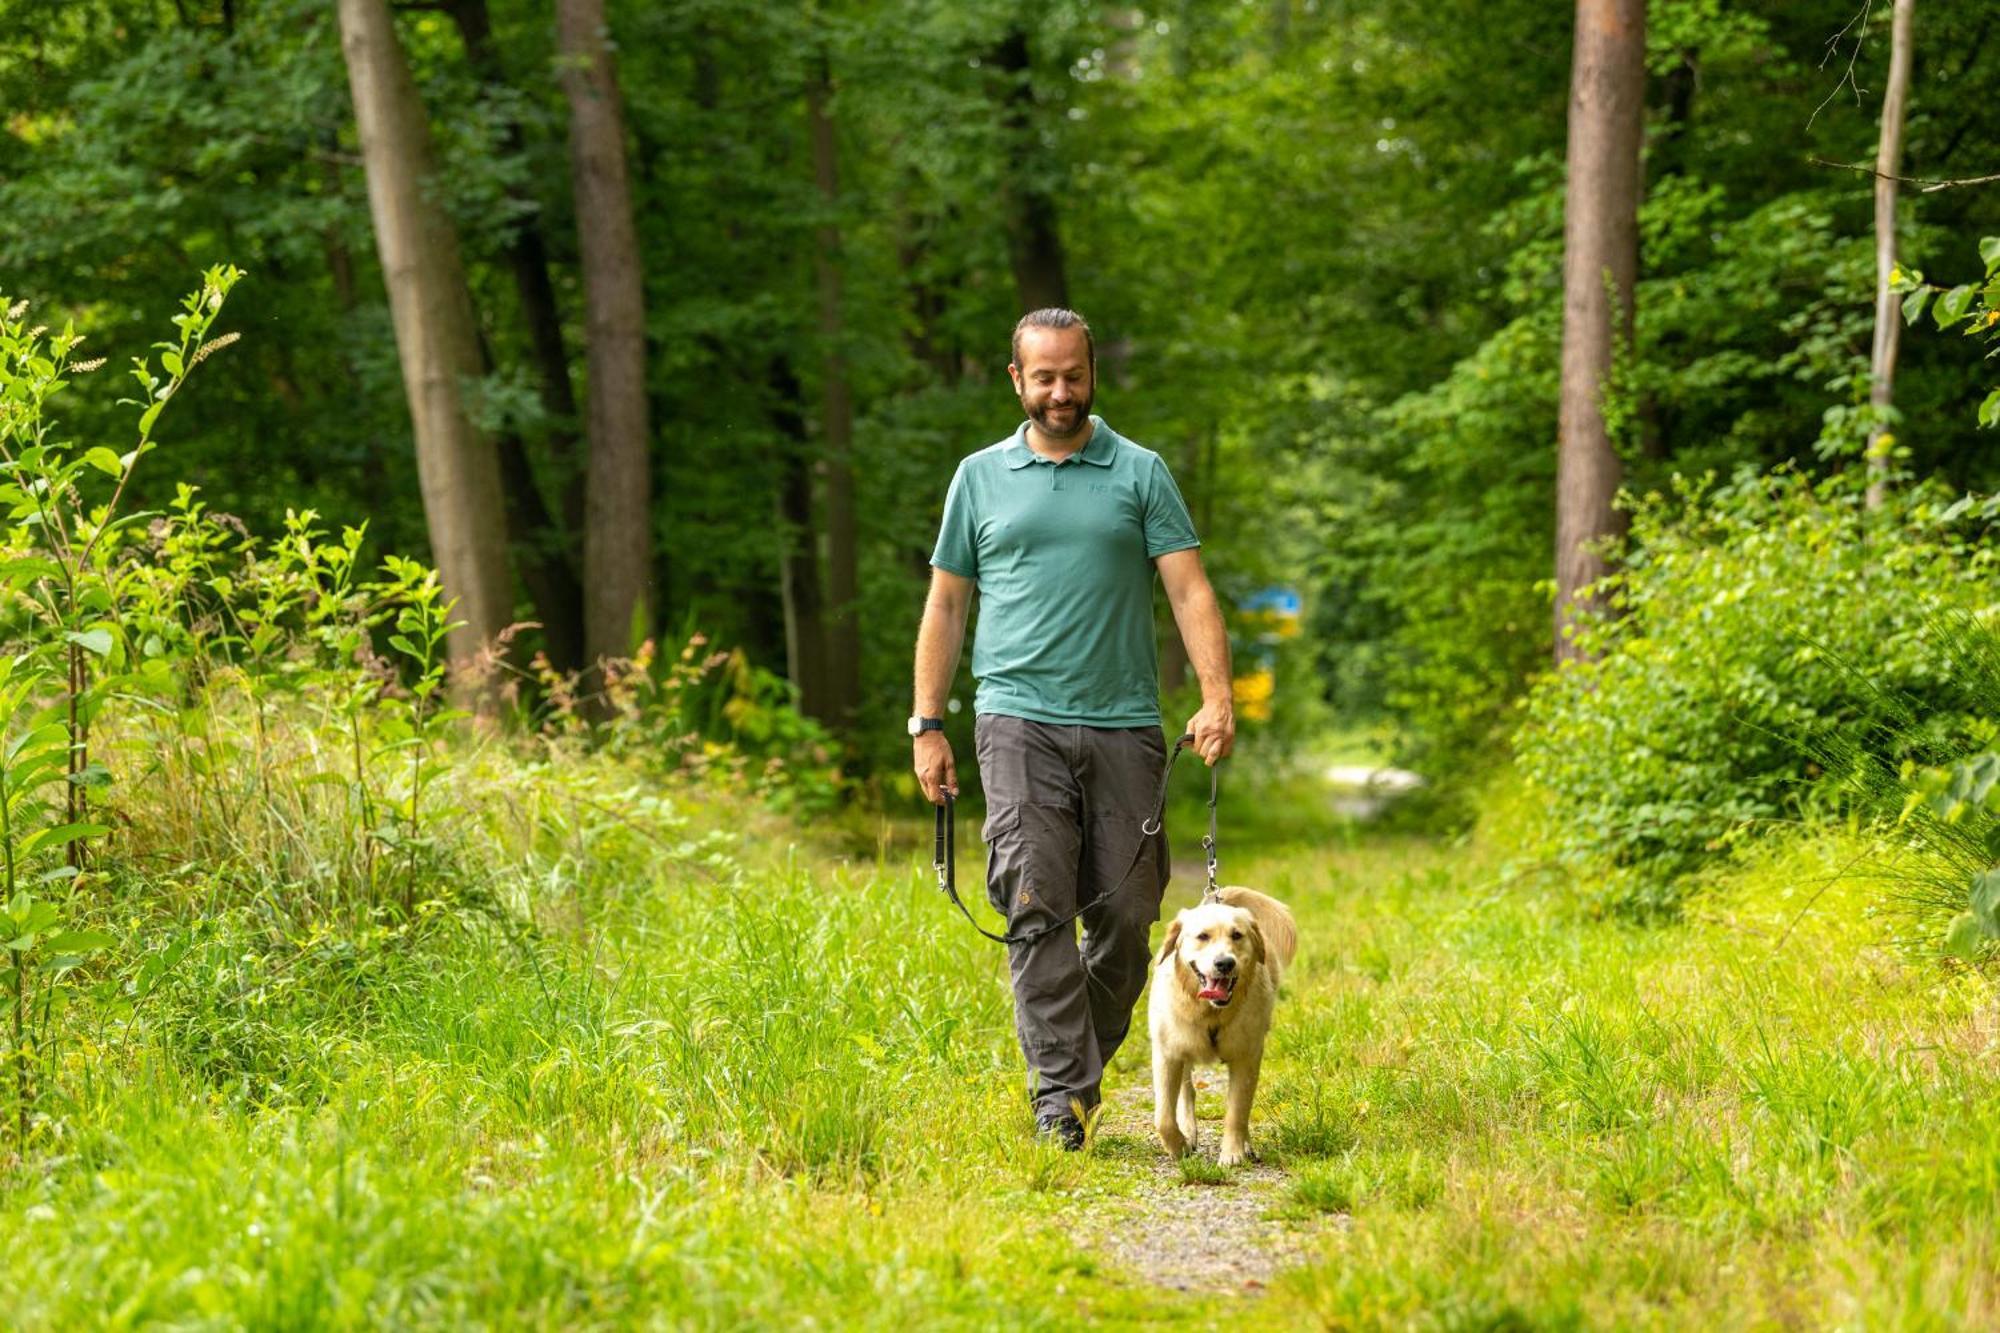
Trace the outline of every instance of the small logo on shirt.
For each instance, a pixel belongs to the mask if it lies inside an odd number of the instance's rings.
[[[1107,483],[1103,484],[1095,483],[1091,483],[1088,488],[1094,493],[1103,493],[1112,489],[1111,485]]]

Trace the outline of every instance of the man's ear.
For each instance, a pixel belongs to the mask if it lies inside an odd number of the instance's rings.
[[[1178,916],[1171,922],[1155,960],[1155,965],[1164,964],[1176,953],[1182,929],[1182,919]]]

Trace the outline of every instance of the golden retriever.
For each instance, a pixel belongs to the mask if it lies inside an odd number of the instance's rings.
[[[1297,933],[1292,914],[1280,902],[1254,890],[1235,886],[1218,889],[1218,898],[1180,912],[1171,923],[1155,961],[1149,1004],[1155,1107],[1155,1128],[1163,1146],[1176,1157],[1192,1150],[1196,1136],[1193,1067],[1221,1062],[1229,1071],[1228,1093],[1218,1162],[1226,1166],[1242,1162],[1249,1153],[1249,1117],[1281,976],[1296,954]]]

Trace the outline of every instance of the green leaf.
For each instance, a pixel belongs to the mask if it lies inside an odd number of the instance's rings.
[[[172,376],[177,378],[184,376],[184,367],[182,358],[177,350],[167,350],[162,353],[161,360],[163,368]]]
[[[80,632],[71,631],[65,635],[65,639],[100,657],[107,656],[112,649],[112,637],[109,631],[101,628]]]
[[[90,823],[73,823],[38,830],[30,834],[20,843],[19,852],[20,857],[27,857],[46,849],[63,846],[85,838],[101,835],[110,831],[107,826]]]
[[[1969,313],[1977,288],[1971,284],[1964,284],[1948,290],[1938,298],[1933,314],[1939,329],[1947,329],[1965,319]]]
[[[1943,944],[1946,953],[1969,963],[1977,960],[1985,945],[1985,936],[1971,912],[1958,914],[1948,927]]]
[[[165,405],[165,400],[159,400],[154,402],[142,413],[139,424],[139,433],[143,437],[149,433]]]
[[[1936,289],[1921,285],[1909,292],[1902,302],[1902,314],[1906,324],[1913,325],[1919,320]]]
[[[1978,248],[1987,274],[1992,276],[2000,267],[2000,236],[1990,236],[1981,238]]]
[[[112,773],[100,762],[90,762],[85,768],[70,776],[68,780],[75,786],[90,789],[99,789],[111,787],[113,781]]]
[[[1974,876],[1969,885],[1968,904],[1979,925],[1989,936],[2000,938],[2000,868],[1994,868]]]
[[[118,455],[108,447],[96,446],[87,451],[84,456],[84,462],[113,477],[123,476],[124,467]]]
[[[1981,428],[2000,426],[2000,389],[1994,389],[1984,400],[1978,410],[1978,424]]]
[[[51,935],[45,941],[46,948],[55,953],[79,954],[93,952],[111,947],[117,942],[115,937],[104,931],[87,929],[62,932]]]

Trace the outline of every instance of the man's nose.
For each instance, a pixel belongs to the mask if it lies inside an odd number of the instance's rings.
[[[1067,385],[1059,384],[1051,391],[1051,402],[1058,404],[1068,403],[1072,395]]]

